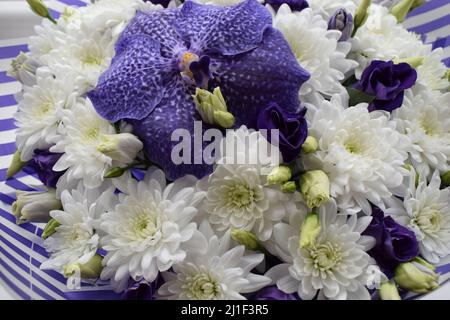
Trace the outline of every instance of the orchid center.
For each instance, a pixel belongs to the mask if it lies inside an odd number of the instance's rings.
[[[178,67],[183,80],[189,84],[191,84],[201,88],[207,89],[208,87],[209,80],[212,79],[212,75],[209,69],[210,65],[210,60],[209,56],[202,56],[200,57],[196,54],[187,50],[186,52],[181,53],[178,59]]]

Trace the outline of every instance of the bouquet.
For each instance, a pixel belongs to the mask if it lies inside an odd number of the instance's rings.
[[[416,0],[380,4],[365,0],[188,0],[101,0],[80,9],[67,8],[57,21],[40,0],[27,0],[35,12],[45,18],[29,41],[29,52],[18,55],[8,73],[24,84],[18,99],[16,153],[7,175],[12,176],[26,165],[34,169],[43,184],[40,191],[18,192],[13,208],[18,223],[46,223],[42,236],[49,258],[40,268],[59,271],[73,283],[108,283],[125,298],[166,299],[367,299],[398,300],[412,293],[427,293],[440,285],[436,266],[450,254],[450,112],[449,73],[442,61],[443,51],[427,45],[401,25],[408,12],[422,3]]]

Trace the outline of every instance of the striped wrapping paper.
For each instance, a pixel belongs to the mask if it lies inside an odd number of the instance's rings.
[[[43,225],[26,223],[19,226],[15,224],[15,219],[11,212],[11,205],[15,199],[15,190],[33,190],[31,186],[41,184],[31,169],[25,168],[14,177],[5,181],[6,170],[9,165],[15,150],[15,127],[13,118],[17,105],[14,96],[21,88],[19,83],[5,74],[11,60],[21,51],[27,51],[26,39],[0,40],[0,292],[4,286],[13,298],[22,299],[117,299],[121,297],[110,290],[109,285],[82,283],[81,290],[71,291],[66,287],[66,279],[57,272],[40,270],[39,266],[48,256],[43,247],[41,236]],[[422,35],[423,42],[432,43],[436,47],[444,47],[445,63],[450,66],[450,0],[432,0],[412,12],[404,23],[407,28]],[[50,3],[51,13],[54,17],[58,17],[66,5],[77,6],[84,6],[90,0],[57,0]],[[441,274],[441,282],[446,283],[450,278],[450,259],[437,269]],[[441,296],[435,294],[435,298],[450,297],[450,288],[444,288]],[[407,298],[417,298],[417,296],[410,296]]]

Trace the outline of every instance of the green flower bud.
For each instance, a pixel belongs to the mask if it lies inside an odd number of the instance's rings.
[[[292,174],[292,173],[291,169],[287,166],[283,165],[280,165],[272,170],[267,177],[267,183],[268,185],[281,184],[287,181],[291,178]]]
[[[50,215],[50,211],[54,210],[58,210],[62,208],[62,205],[60,200],[56,198],[56,190],[52,189],[48,191],[16,191],[16,201],[12,205],[12,213],[16,216],[18,225],[27,221],[34,222],[47,223],[51,219]]]
[[[354,28],[353,35],[355,34],[357,29],[364,24],[367,19],[368,15],[368,8],[369,8],[371,4],[371,0],[362,0],[359,5],[355,13],[354,20]]]
[[[412,57],[400,59],[394,59],[394,63],[397,64],[402,63],[406,63],[410,65],[411,67],[415,69],[422,65],[424,60],[424,57],[419,56],[417,57]]]
[[[295,181],[287,181],[281,185],[281,191],[287,193],[292,193],[296,191],[297,187]]]
[[[13,158],[9,167],[6,174],[6,178],[9,178],[13,176],[17,173],[23,168],[26,163],[21,160],[21,152],[18,150],[17,149],[13,156]]]
[[[381,300],[401,300],[397,287],[394,282],[389,281],[381,284],[380,288],[378,289],[379,297],[380,295]]]
[[[302,151],[307,154],[315,152],[318,148],[318,141],[312,136],[308,136],[302,146]]]
[[[104,178],[114,178],[122,176],[128,169],[128,167],[115,167],[110,169],[105,173]]]
[[[433,271],[437,270],[436,269],[436,267],[420,257],[417,257],[412,260],[417,263],[418,263],[423,266]]]
[[[321,229],[320,219],[317,213],[313,211],[307,215],[301,226],[299,244],[300,248],[305,248],[310,247],[315,244],[316,239],[320,233]]]
[[[48,7],[44,4],[42,0],[26,0],[33,12],[39,16],[49,19],[51,21],[56,24],[56,22],[51,16],[49,12]]]
[[[229,128],[233,126],[235,121],[234,116],[228,112],[226,103],[224,98],[219,87],[216,87],[212,93],[206,90],[200,88],[196,88],[195,95],[192,96],[197,110],[202,118],[203,121],[209,124],[213,124],[218,125],[224,128]]]
[[[327,175],[323,171],[319,170],[312,170],[314,171],[309,171],[302,175],[300,182],[300,190],[305,198],[308,207],[311,208],[318,207],[322,204],[328,201],[330,197],[330,183]]]
[[[143,147],[143,143],[134,135],[130,133],[118,133],[120,134],[101,135],[101,142],[98,144],[97,149],[100,152],[111,158],[111,159],[120,163],[126,164],[131,163],[138,153]]]
[[[412,5],[410,11],[411,11],[421,6],[426,3],[426,0],[415,0]]]
[[[88,262],[84,264],[76,263],[68,264],[64,266],[63,271],[63,275],[68,278],[74,275],[78,272],[82,279],[95,279],[99,277],[102,270],[102,265],[103,257],[97,254],[95,254]]]
[[[234,124],[235,120],[234,116],[230,113],[226,111],[214,111],[213,113],[214,123],[215,123],[224,128],[231,128]]]
[[[450,186],[450,171],[448,171],[444,173],[441,177],[441,184],[444,188]]]
[[[410,11],[415,1],[416,0],[402,0],[399,2],[391,8],[391,14],[396,17],[396,18],[399,23],[404,21],[406,17],[406,16]]]
[[[259,250],[261,248],[257,239],[255,235],[251,232],[239,229],[234,229],[234,227],[231,231],[231,238],[235,241],[241,245],[244,245],[247,249],[255,251],[255,250]]]
[[[52,218],[52,219],[49,220],[44,229],[41,236],[44,239],[48,238],[50,236],[56,232],[56,228],[60,226],[60,223],[56,220]]]
[[[434,272],[435,268],[427,262],[420,258],[416,258],[411,261],[406,263],[402,263],[397,266],[395,270],[394,280],[402,288],[412,292],[419,293],[426,293],[435,289],[439,286],[438,280],[439,275]]]

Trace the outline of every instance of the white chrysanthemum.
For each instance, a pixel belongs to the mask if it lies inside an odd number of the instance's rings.
[[[51,22],[47,19],[43,19],[42,23],[34,27],[36,35],[30,37],[29,40],[28,47],[33,57],[40,60],[42,62],[48,62],[47,58],[50,52],[54,49],[58,47],[65,37],[65,33],[58,26]]]
[[[356,76],[359,78],[363,70],[369,65],[372,60],[383,60],[404,59],[414,57],[423,57],[423,64],[417,68],[418,76],[417,82],[429,88],[436,90],[441,90],[448,87],[448,82],[445,77],[447,69],[441,61],[443,58],[443,53],[442,48],[432,50],[432,44],[425,45],[421,40],[420,36],[405,29],[402,25],[398,24],[396,18],[388,12],[387,8],[382,6],[373,4],[369,9],[369,15],[366,22],[360,27],[352,40],[352,49],[354,58],[359,62],[359,66],[356,70]]]
[[[115,53],[114,46],[118,36],[112,36],[112,30],[109,29],[102,33],[86,26],[71,32],[66,33],[64,40],[59,44],[57,48],[53,49],[46,58],[48,63],[56,74],[70,72],[74,74],[80,93],[84,93],[95,86],[101,73],[108,68]]]
[[[278,148],[271,145],[259,131],[249,131],[244,126],[235,131],[228,131],[224,143],[227,147],[221,151],[221,158],[212,174],[202,179],[198,184],[199,188],[207,192],[201,208],[206,217],[216,230],[222,232],[232,228],[236,228],[254,232],[259,239],[263,241],[268,239],[272,232],[273,224],[279,221],[289,212],[297,210],[290,194],[281,192],[279,188],[266,186],[266,176],[271,170],[266,167],[270,162],[271,156],[264,160],[255,158],[260,154],[265,154],[265,150],[270,150],[270,146],[275,149],[272,155],[279,153]],[[238,152],[234,153],[233,145],[237,145]],[[256,161],[252,163],[249,156],[254,156]],[[240,159],[244,160],[241,165]],[[275,161],[275,165],[279,162]]]
[[[71,110],[65,110],[62,119],[62,123],[59,128],[59,134],[55,139],[56,144],[51,147],[50,151],[60,153],[64,153],[54,166],[54,171],[61,171],[68,170],[65,174],[67,182],[78,180],[82,180],[86,187],[95,188],[101,185],[104,176],[107,170],[113,167],[121,167],[131,163],[143,146],[142,142],[136,137],[129,133],[123,133],[117,134],[114,127],[106,120],[100,117],[96,112],[88,98],[83,103],[79,102],[73,106]]]
[[[344,80],[344,74],[353,68],[357,66],[356,62],[345,58],[351,48],[350,42],[338,42],[342,32],[335,30],[328,30],[328,23],[319,15],[315,15],[311,9],[305,9],[300,12],[291,12],[289,6],[284,4],[279,9],[273,20],[273,26],[282,32],[289,44],[300,65],[306,69],[311,75],[310,79],[301,87],[300,94],[305,95],[313,91],[317,91],[324,94],[329,95],[337,93],[346,93],[345,89],[339,81]]]
[[[149,169],[143,181],[138,182],[129,178],[117,184],[118,189],[124,193],[119,195],[119,203],[109,212],[102,216],[100,227],[107,234],[102,240],[102,247],[109,252],[104,259],[105,266],[101,275],[101,279],[110,279],[115,290],[122,292],[131,276],[135,280],[144,279],[149,282],[155,281],[159,271],[167,271],[175,263],[183,261],[188,253],[197,248],[201,240],[196,224],[191,221],[197,212],[197,206],[204,196],[203,192],[194,191],[195,182],[189,177],[179,179],[166,187],[166,181],[164,173],[160,170]]]
[[[50,259],[44,262],[41,266],[42,269],[60,269],[67,264],[78,263],[83,264],[88,262],[96,252],[99,246],[99,235],[96,229],[96,225],[98,220],[108,209],[114,202],[114,188],[109,188],[85,189],[81,183],[76,190],[64,190],[61,195],[61,199],[63,210],[54,210],[49,213],[61,225],[56,228],[56,232],[44,241],[44,246],[50,254]]]
[[[392,115],[398,125],[398,130],[409,137],[413,147],[410,151],[411,157],[411,163],[418,171],[422,172],[429,177],[436,168],[442,173],[450,169],[449,161],[450,157],[450,93],[442,94],[435,91],[433,92],[426,88],[419,90],[406,90],[402,107],[395,110]]]
[[[415,234],[419,243],[420,253],[424,258],[432,263],[439,263],[440,259],[450,255],[450,188],[440,189],[441,180],[438,171],[435,171],[428,185],[424,174],[420,174],[418,183],[416,187],[416,174],[414,170],[410,171],[408,192],[402,201],[396,198],[392,198],[386,213],[391,214],[397,222],[411,229]]]
[[[200,228],[202,232],[202,240],[197,248],[188,255],[184,261],[173,266],[173,272],[163,272],[164,283],[158,292],[159,298],[168,299],[209,300],[240,300],[246,298],[241,294],[253,292],[267,285],[271,282],[270,278],[251,273],[252,269],[262,262],[264,254],[246,254],[245,247],[241,246],[232,247],[229,231],[219,238],[214,234],[208,223],[204,222]]]
[[[354,15],[357,7],[357,0],[314,0],[312,1],[308,1],[309,6],[310,6],[315,14],[320,14],[327,22],[329,18],[339,9],[344,9],[350,14]]]
[[[274,237],[279,250],[283,253],[279,256],[286,262],[271,268],[266,274],[275,281],[279,289],[286,293],[292,293],[297,292],[301,299],[313,299],[319,290],[319,298],[340,300],[351,299],[370,299],[369,291],[365,288],[367,284],[367,268],[370,263],[370,256],[366,253],[374,244],[374,239],[370,237],[361,235],[371,221],[371,217],[363,217],[358,219],[356,215],[352,215],[347,219],[346,215],[338,214],[335,202],[331,201],[318,209],[321,223],[321,230],[314,245],[308,248],[299,248],[299,236],[301,221],[299,217],[291,219],[290,224],[282,223],[276,225],[274,231]]]
[[[62,118],[62,109],[70,109],[75,102],[77,95],[73,90],[73,86],[70,79],[66,78],[56,78],[49,72],[41,68],[38,73],[36,79],[36,85],[29,87],[24,87],[24,91],[23,96],[19,103],[16,119],[17,130],[16,139],[17,146],[21,153],[22,160],[27,161],[32,158],[35,149],[44,149],[48,148],[52,145],[51,140],[57,135],[57,127]]]
[[[308,105],[309,134],[315,137],[319,143],[319,147],[316,152],[303,156],[303,163],[306,170],[321,169],[328,175],[330,182],[330,194],[336,200],[341,211],[349,214],[356,213],[361,209],[368,214],[372,212],[369,202],[384,208],[383,200],[390,197],[394,194],[402,195],[402,180],[407,171],[403,166],[407,156],[405,149],[410,146],[408,139],[395,130],[395,122],[389,121],[388,113],[376,111],[369,113],[367,109],[367,104],[361,104],[344,110],[339,96],[334,95],[329,102],[323,99],[312,105]]]

